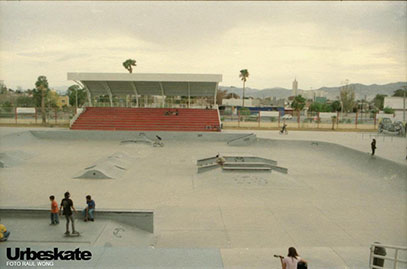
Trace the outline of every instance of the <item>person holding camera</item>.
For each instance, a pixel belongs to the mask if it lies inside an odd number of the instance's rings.
[[[295,248],[294,247],[290,247],[288,250],[288,252],[287,257],[279,256],[278,256],[280,259],[282,267],[282,269],[306,269],[307,267],[307,261],[306,261],[299,256]]]

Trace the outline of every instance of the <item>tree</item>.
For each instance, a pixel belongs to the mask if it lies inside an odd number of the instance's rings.
[[[374,106],[380,110],[383,110],[384,104],[384,97],[388,95],[377,94],[373,100]]]
[[[7,112],[11,112],[12,110],[13,105],[12,104],[10,101],[5,101],[2,106],[4,111]]]
[[[69,87],[67,91],[67,94],[69,98],[69,103],[71,106],[80,107],[86,102],[87,94],[86,90],[82,88],[78,85],[73,85]]]
[[[132,59],[127,59],[127,60],[123,62],[123,65],[125,69],[129,71],[129,73],[132,73],[133,69],[132,70],[132,66],[136,66],[136,60]]]
[[[404,95],[405,93],[407,97],[407,86],[403,86],[403,89],[399,89],[394,92],[393,96],[396,97],[404,97]]]
[[[389,107],[385,107],[383,110],[385,114],[394,114],[394,110],[393,109]]]
[[[313,112],[320,112],[321,110],[321,103],[313,102],[315,103],[312,103],[309,107],[308,111]]]
[[[247,69],[242,69],[241,71],[240,69],[239,79],[240,77],[243,82],[243,96],[242,107],[244,107],[245,91],[245,81],[246,83],[248,76],[249,78],[249,73]]]
[[[249,108],[245,108],[243,107],[239,109],[239,113],[242,117],[242,115],[246,115],[246,116],[251,114],[250,110]]]
[[[49,107],[56,108],[58,107],[57,103],[58,105],[59,96],[57,92],[55,91],[49,91],[47,96],[46,99],[46,106]]]
[[[332,107],[330,105],[322,103],[316,102],[315,102],[311,104],[309,108],[309,111],[314,112],[332,112]]]
[[[8,90],[7,92],[7,88],[4,84],[0,84],[0,94],[7,94]]]
[[[46,122],[45,105],[45,101],[46,93],[48,93],[49,89],[48,81],[47,80],[46,76],[39,76],[36,83],[35,84],[37,90],[41,92],[41,105],[42,123],[45,124]]]
[[[341,106],[340,101],[337,100],[331,103],[333,104],[329,105],[331,106],[331,111],[333,112],[337,112],[341,110]]]
[[[16,105],[19,107],[31,107],[35,106],[35,101],[33,97],[25,96],[19,96],[16,101]]]
[[[340,99],[342,103],[344,112],[348,112],[352,110],[355,104],[355,93],[353,87],[349,86],[350,85],[346,85],[342,87],[340,91]]]
[[[302,95],[296,95],[291,105],[292,108],[297,111],[301,111],[304,107],[305,105],[306,99],[301,96]]]

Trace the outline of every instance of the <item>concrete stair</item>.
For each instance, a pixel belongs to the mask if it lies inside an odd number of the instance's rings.
[[[180,108],[176,109],[172,108],[122,108],[88,107],[85,112],[81,114],[71,127],[72,130],[84,130],[139,131],[187,131],[210,132],[220,132],[220,123],[217,109],[190,109]],[[165,115],[167,111],[174,112],[177,110],[179,115]]]

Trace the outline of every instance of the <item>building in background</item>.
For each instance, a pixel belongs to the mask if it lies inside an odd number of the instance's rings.
[[[406,112],[405,110],[407,105],[404,97],[387,97],[387,95],[384,99],[384,106],[385,108],[388,107],[393,109],[394,111],[394,116],[395,120],[404,121],[405,123],[407,117]]]
[[[297,96],[298,86],[298,82],[296,81],[296,77],[292,84],[292,94],[293,96]]]
[[[242,99],[232,98],[228,99],[223,99],[222,101],[222,105],[227,106],[239,107],[242,103]],[[260,101],[256,99],[248,98],[247,100],[245,97],[245,107],[253,107],[258,106],[260,105]]]
[[[65,106],[70,106],[69,101],[69,96],[58,96],[57,102],[57,106],[60,108],[64,107]]]

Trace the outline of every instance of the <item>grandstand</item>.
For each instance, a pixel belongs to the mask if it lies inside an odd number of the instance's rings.
[[[145,108],[120,108],[88,107],[74,123],[71,127],[72,130],[105,130],[138,131],[219,131],[220,129],[218,113],[216,109],[191,109]],[[172,113],[178,113],[177,115]]]
[[[209,132],[220,131],[221,124],[218,109],[216,105],[216,95],[218,84],[222,79],[222,75],[212,74],[159,74],[93,73],[68,73],[68,79],[74,81],[87,90],[88,100],[86,107],[71,122],[71,130],[150,131],[188,131]],[[108,104],[98,102],[101,96],[108,97]],[[174,99],[185,100],[184,104],[174,102]],[[153,97],[158,101],[148,102]],[[115,103],[118,99],[126,102]],[[107,107],[98,107],[102,105]]]

